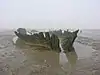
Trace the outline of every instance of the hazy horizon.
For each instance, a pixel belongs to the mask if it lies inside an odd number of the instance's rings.
[[[46,29],[53,28],[72,28],[89,29],[100,29],[100,0],[0,0],[0,30],[1,28],[10,29],[22,27],[23,28],[43,29],[48,28]]]

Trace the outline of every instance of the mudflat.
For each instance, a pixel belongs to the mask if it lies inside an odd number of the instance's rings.
[[[90,40],[90,37],[84,35],[80,37],[82,38],[77,38],[76,42],[74,44],[75,52],[77,53],[70,53],[69,56],[67,56],[63,53],[58,53],[50,51],[46,51],[42,50],[43,51],[37,50],[34,49],[36,48],[27,46],[23,47],[18,47],[14,45],[12,39],[16,36],[12,34],[14,33],[13,32],[9,32],[9,33],[5,31],[6,32],[0,32],[0,75],[66,75],[71,70],[73,71],[69,74],[72,75],[99,75],[100,73],[100,54],[100,48],[97,48],[100,42],[97,40],[96,39]],[[88,42],[85,40],[89,40],[88,44],[89,42],[93,43],[91,45],[85,44],[83,44]],[[94,42],[95,44],[95,45],[93,44]],[[73,62],[76,61],[75,63]],[[88,38],[85,38],[86,37]]]

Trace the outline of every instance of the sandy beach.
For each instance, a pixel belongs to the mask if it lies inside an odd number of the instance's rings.
[[[91,38],[91,37],[79,34],[78,38],[77,38],[75,43],[74,44],[75,49],[76,53],[76,54],[73,55],[66,58],[63,54],[59,54],[55,52],[41,51],[43,52],[34,50],[34,48],[29,48],[28,46],[20,48],[15,46],[12,41],[13,37],[15,37],[15,35],[13,35],[13,32],[8,32],[10,33],[4,32],[0,32],[0,75],[66,75],[66,74],[61,67],[62,64],[64,67],[65,65],[65,70],[67,70],[69,69],[69,64],[74,64],[75,64],[75,68],[71,74],[72,75],[100,75],[100,57],[100,49],[99,45],[100,43],[100,39]],[[59,59],[60,56],[63,59]],[[76,61],[76,63],[73,63],[73,61]],[[68,61],[70,61],[70,62],[68,65]],[[61,65],[60,64],[58,63],[61,63]]]

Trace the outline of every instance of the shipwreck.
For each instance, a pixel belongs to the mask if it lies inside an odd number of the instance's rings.
[[[29,33],[28,35],[26,29],[22,28],[18,28],[14,33],[16,34],[16,37],[17,35],[19,39],[25,41],[27,43],[31,43],[32,46],[35,47],[41,47],[42,50],[42,48],[46,48],[46,49],[58,52],[61,52],[60,44],[64,50],[65,53],[68,52],[72,51],[74,47],[73,48],[73,44],[76,38],[77,38],[77,34],[79,31],[79,29],[75,31],[71,32],[67,30],[68,31],[62,31],[61,29],[56,31],[41,32],[37,31],[36,32],[32,32],[29,36]],[[29,45],[31,45],[29,44],[27,44]]]

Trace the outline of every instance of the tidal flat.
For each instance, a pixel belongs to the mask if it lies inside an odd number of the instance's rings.
[[[70,73],[70,75],[99,75],[100,73],[100,54],[99,46],[98,46],[100,42],[99,41],[100,39],[95,38],[97,36],[98,38],[99,34],[97,35],[90,34],[91,31],[86,31],[81,34],[79,34],[77,39],[76,40],[74,44],[75,52],[68,54],[68,56],[61,52],[62,53],[57,53],[52,51],[40,50],[35,50],[35,48],[34,47],[26,46],[22,47],[18,47],[13,44],[13,38],[16,36],[12,34],[14,33],[10,31],[6,31],[4,32],[0,32],[0,75],[68,75],[66,74]],[[89,45],[87,44],[83,44],[88,42],[86,41],[89,40],[88,44],[89,43],[93,43]],[[91,35],[88,36],[87,37],[87,33]],[[93,36],[91,37],[89,36]],[[93,37],[94,35],[95,37]]]

